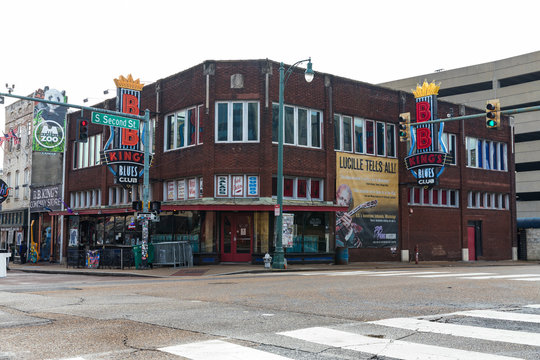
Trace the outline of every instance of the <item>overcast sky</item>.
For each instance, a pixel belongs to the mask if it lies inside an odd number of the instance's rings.
[[[88,106],[105,99],[104,90],[114,88],[113,78],[130,74],[148,84],[208,60],[262,59],[266,58],[291,64],[307,57],[312,57],[313,69],[357,80],[376,83],[433,72],[437,69],[450,69],[492,61],[540,50],[538,23],[540,3],[530,0],[462,0],[444,1],[440,0],[316,1],[199,0],[195,1],[150,0],[99,0],[85,1],[63,0],[11,0],[1,2],[0,79],[0,92],[7,92],[4,83],[15,84],[14,94],[25,95],[45,86],[66,91],[70,103],[83,105],[83,98],[89,98]],[[0,105],[0,129],[4,128],[5,109]],[[14,101],[6,98],[6,105]]]

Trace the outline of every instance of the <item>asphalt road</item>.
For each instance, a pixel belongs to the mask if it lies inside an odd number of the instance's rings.
[[[300,272],[178,277],[161,279],[117,278],[77,275],[35,274],[12,271],[0,281],[0,359],[350,359],[414,359],[418,358],[481,359],[540,359],[540,264],[522,266],[448,267],[395,270]]]

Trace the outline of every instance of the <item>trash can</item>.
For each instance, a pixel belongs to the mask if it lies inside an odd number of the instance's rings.
[[[348,249],[347,247],[337,247],[335,257],[336,257],[335,261],[337,265],[347,265],[348,263],[349,258]]]
[[[133,246],[134,261],[136,269],[141,269],[142,267],[142,250],[141,245],[135,245],[137,246]]]
[[[154,261],[154,255],[155,249],[154,251],[154,246],[151,242],[148,246],[148,248],[147,263],[151,268]]]

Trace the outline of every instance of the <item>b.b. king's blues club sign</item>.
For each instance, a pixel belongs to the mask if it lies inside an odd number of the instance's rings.
[[[437,118],[437,96],[440,86],[433,83],[428,84],[425,80],[423,85],[419,86],[413,91],[416,101],[416,123],[412,123],[410,132],[411,144],[408,155],[405,159],[406,167],[413,175],[417,180],[418,185],[429,187],[437,185],[439,176],[443,173],[445,164],[450,160],[446,145],[442,140],[442,136],[444,128],[444,122],[439,123],[421,124]]]
[[[107,165],[115,177],[115,182],[118,184],[130,185],[137,184],[143,173],[144,157],[142,138],[144,134],[140,134],[140,131],[126,128],[122,128],[111,126],[111,134],[105,146],[104,153]],[[130,73],[127,78],[122,76],[114,80],[117,87],[117,110],[129,114],[140,115],[140,94],[143,86],[138,79],[134,80]],[[143,132],[149,130],[146,123],[143,127]]]

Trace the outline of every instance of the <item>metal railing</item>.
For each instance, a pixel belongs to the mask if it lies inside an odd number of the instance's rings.
[[[193,267],[193,257],[191,245],[188,241],[180,241],[178,242],[167,242],[153,243],[154,249],[154,258],[153,265],[170,265],[184,267]]]

